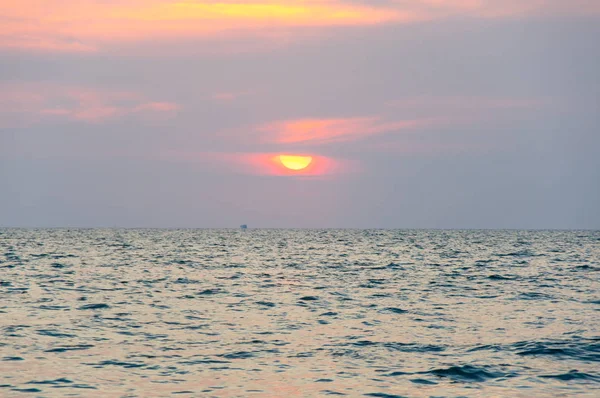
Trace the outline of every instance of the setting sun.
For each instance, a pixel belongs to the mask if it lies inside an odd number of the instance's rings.
[[[283,155],[279,155],[279,159],[283,165],[287,168],[291,170],[300,170],[304,169],[310,165],[313,160],[311,156],[303,156]]]

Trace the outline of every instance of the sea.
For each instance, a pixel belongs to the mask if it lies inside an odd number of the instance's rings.
[[[0,229],[0,397],[324,397],[600,397],[600,231],[445,230],[121,229]]]

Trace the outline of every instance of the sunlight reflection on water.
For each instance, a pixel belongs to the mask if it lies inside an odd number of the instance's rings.
[[[51,396],[165,396],[169,395],[230,397],[346,395],[351,396],[544,396],[597,395],[600,390],[599,282],[600,236],[599,232],[500,231],[277,230],[32,230],[2,229],[0,237],[0,396],[13,396],[28,392]]]

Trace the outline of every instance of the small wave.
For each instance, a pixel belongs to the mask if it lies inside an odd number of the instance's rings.
[[[298,300],[305,301],[315,301],[319,300],[319,297],[315,296],[306,296],[302,297]]]
[[[486,351],[486,350],[497,351],[501,351],[504,349],[502,345],[479,345],[481,346],[476,346],[471,348],[467,350],[467,352]]]
[[[201,291],[196,294],[200,296],[204,296],[215,295],[221,293],[225,293],[225,291],[221,289],[216,288],[214,289],[206,289]]]
[[[488,279],[493,280],[516,280],[516,277],[506,276],[500,275],[498,274],[494,274],[489,276],[488,275]]]
[[[419,353],[432,352],[441,352],[446,350],[445,346],[425,344],[403,343],[386,343],[382,345],[391,350],[410,353],[409,352]]]
[[[414,373],[410,373],[399,371],[395,371],[388,374],[386,375],[388,376],[393,377],[400,376],[411,375]]]
[[[120,361],[114,360],[107,360],[92,364],[88,364],[93,366],[99,368],[107,366],[117,366],[125,368],[139,368],[147,366],[143,363],[131,362]]]
[[[569,341],[528,342],[515,343],[512,348],[517,350],[517,354],[523,356],[552,356],[561,359],[574,359],[578,360],[600,362],[600,343],[592,339],[576,339]]]
[[[339,314],[336,312],[327,312],[320,314],[320,316],[336,316]]]
[[[65,384],[73,383],[74,382],[70,380],[65,378],[61,378],[52,380],[35,381],[31,381],[26,384],[52,385]]]
[[[352,345],[362,347],[379,345],[381,343],[371,341],[369,340],[362,340],[360,341],[359,341],[352,343]]]
[[[469,382],[481,382],[492,379],[496,379],[504,377],[515,376],[512,374],[491,370],[485,367],[477,367],[470,365],[466,365],[462,366],[452,366],[448,368],[435,369],[428,372],[426,372],[441,377],[449,378],[456,381]]]
[[[231,353],[219,355],[219,357],[225,358],[228,359],[244,359],[251,358],[256,356],[254,352],[242,351]]]
[[[526,293],[522,293],[517,296],[517,300],[549,300],[555,298],[551,295],[538,292],[524,292]]]
[[[181,277],[172,282],[178,284],[197,284],[201,283],[201,281],[185,278],[186,277],[182,278]]]
[[[37,388],[24,388],[26,389],[13,388],[12,391],[28,393],[39,393],[43,391]]]
[[[586,380],[600,382],[600,376],[593,375],[586,373],[580,372],[576,370],[573,370],[567,373],[555,375],[542,375],[538,377],[545,378],[550,378],[565,381],[582,380]]]
[[[399,314],[407,313],[408,311],[409,310],[404,310],[400,308],[392,307],[387,307],[383,309],[379,312],[386,312],[390,313]]]
[[[415,379],[411,379],[410,381],[416,384],[429,385],[437,385],[438,383],[425,379],[419,378]]]
[[[196,360],[182,361],[178,364],[187,365],[208,364],[229,364],[232,362],[230,361],[226,361],[210,359],[200,359]]]
[[[110,308],[110,306],[106,304],[102,303],[98,303],[96,304],[87,304],[80,307],[79,306],[79,310],[86,310],[105,309]]]
[[[493,254],[494,256],[501,257],[527,257],[544,256],[544,254],[537,254],[529,250],[523,250],[514,252],[506,253],[497,253]]]
[[[69,308],[68,306],[52,305],[41,305],[36,308],[43,310],[57,311],[64,310],[68,310]]]
[[[79,344],[81,345],[66,346],[62,346],[49,349],[44,351],[44,352],[51,353],[60,353],[69,351],[73,351],[86,350],[90,348],[94,347],[94,345],[88,344]]]
[[[403,265],[391,262],[386,267],[386,268],[393,269],[397,269],[404,268]]]
[[[587,265],[582,265],[574,267],[574,270],[588,271],[592,271],[595,272],[600,271],[600,267],[596,267],[592,266],[585,264]]]
[[[257,304],[264,307],[269,307],[271,308],[276,306],[276,304],[272,302],[263,301],[259,301],[255,304]]]
[[[77,384],[74,383],[70,384],[57,384],[52,386],[52,388],[63,388],[82,389],[97,389],[97,387],[85,384]]]
[[[64,333],[59,332],[51,330],[37,330],[37,333],[41,335],[53,337],[64,338],[72,338],[76,337],[75,335]]]

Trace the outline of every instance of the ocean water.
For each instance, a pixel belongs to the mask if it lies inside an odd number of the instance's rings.
[[[387,397],[521,397],[600,396],[600,231],[269,230],[118,230],[70,229],[42,230],[0,229],[0,396],[144,397],[173,396],[228,397],[310,397],[314,396]]]

